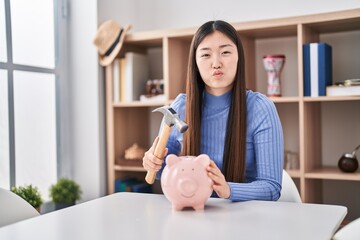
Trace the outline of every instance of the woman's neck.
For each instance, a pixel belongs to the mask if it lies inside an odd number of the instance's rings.
[[[203,94],[203,104],[208,107],[215,108],[223,107],[227,107],[230,105],[231,99],[231,95],[232,91],[230,90],[222,94],[223,95],[216,96],[210,93],[209,93],[205,90]]]

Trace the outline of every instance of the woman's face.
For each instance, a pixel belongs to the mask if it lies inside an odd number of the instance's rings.
[[[218,96],[223,94],[230,90],[234,81],[237,69],[238,57],[238,53],[236,45],[224,34],[218,31],[216,31],[205,37],[198,47],[196,51],[196,62],[201,76],[205,84],[205,88],[207,92],[213,95]]]

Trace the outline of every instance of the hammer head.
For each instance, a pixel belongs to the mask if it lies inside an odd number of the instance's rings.
[[[172,108],[168,106],[163,106],[152,111],[155,112],[161,112],[164,116],[164,121],[169,127],[173,127],[175,124],[176,129],[181,133],[183,133],[188,129],[188,125],[183,121],[179,118],[179,116],[176,111]]]

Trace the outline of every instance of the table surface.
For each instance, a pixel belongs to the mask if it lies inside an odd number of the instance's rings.
[[[31,239],[42,240],[57,239],[61,240],[84,239],[172,239],[250,239],[254,240],[259,239],[289,240],[304,239],[330,239],[347,213],[347,207],[334,205],[257,201],[237,202],[221,199],[211,198],[207,200],[204,211],[197,211],[187,208],[182,211],[173,210],[169,201],[162,194],[120,193],[117,193],[33,218],[0,228],[0,239]]]

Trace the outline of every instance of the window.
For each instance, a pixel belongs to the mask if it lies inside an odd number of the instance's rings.
[[[6,34],[5,15],[5,8],[4,1],[0,1],[0,62],[7,62],[7,54],[6,47],[7,43],[6,38]]]
[[[7,74],[7,70],[0,69],[0,187],[4,188],[8,188],[10,185],[10,172],[9,151],[9,135],[8,112],[8,95]]]
[[[15,165],[15,181],[16,185],[32,184],[38,187],[42,193],[47,192],[50,183],[56,180],[56,129],[55,78],[54,74],[18,71],[14,71],[14,98],[15,154],[16,158]]]
[[[54,69],[55,65],[55,60],[54,56],[55,52],[54,47],[54,8],[52,0],[10,0],[11,14],[12,47],[13,63]]]
[[[57,83],[61,78],[61,73],[65,70],[58,67],[58,49],[61,33],[57,32],[58,28],[64,30],[55,24],[63,24],[55,18],[62,17],[57,12],[62,1],[46,0],[0,0],[0,141],[0,187],[9,188],[15,186],[32,184],[38,187],[44,200],[48,200],[48,189],[57,179],[58,143]]]

